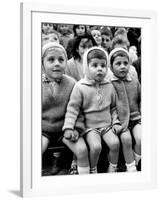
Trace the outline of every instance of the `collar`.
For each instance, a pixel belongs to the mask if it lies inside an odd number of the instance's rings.
[[[123,79],[118,78],[118,77],[113,74],[112,73],[111,81],[116,81],[120,80],[127,81],[132,81],[132,79],[130,73],[128,73],[126,77]]]
[[[81,84],[88,85],[103,85],[111,83],[109,82],[111,81],[107,78],[105,78],[102,82],[98,83],[94,80],[90,80],[86,75],[82,80],[81,78],[81,82],[80,80]]]

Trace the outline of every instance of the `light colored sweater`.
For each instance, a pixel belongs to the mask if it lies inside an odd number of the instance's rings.
[[[141,114],[140,110],[141,104],[141,91],[140,84],[138,80],[139,79],[134,78],[128,74],[124,80],[121,80],[114,75],[111,78],[112,83],[116,91],[118,100],[117,101],[117,108],[120,121],[123,128],[125,130],[127,129],[129,122],[129,120],[140,120],[141,118]]]
[[[62,127],[63,127],[66,110],[67,105],[70,97],[71,92],[74,86],[75,82],[72,78],[65,75],[63,75],[63,77],[60,83],[54,82],[50,82],[46,80],[45,79],[42,83],[42,131],[47,133],[51,133],[52,134],[62,132]]]
[[[72,57],[71,59],[67,61],[67,66],[65,70],[65,74],[66,74],[72,77],[77,81],[78,81],[83,78],[84,78],[83,69],[83,64],[82,64],[77,60],[76,60]]]
[[[108,81],[106,80],[103,82],[99,84],[94,82],[95,81],[90,80],[86,77],[87,78],[82,79],[76,83],[71,94],[70,100],[68,105],[67,107],[67,111],[63,128],[63,130],[68,129],[74,129],[75,123],[77,119],[79,112],[82,111],[84,116],[85,122],[85,127],[88,128],[99,128],[111,126],[112,124],[119,123],[119,120],[117,119],[116,104],[116,94],[112,84]]]

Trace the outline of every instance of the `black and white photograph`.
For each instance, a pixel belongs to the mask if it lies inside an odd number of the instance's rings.
[[[107,26],[94,25],[76,24],[59,24],[48,22],[43,22],[42,27],[41,41],[42,47],[42,147],[42,176],[59,175],[74,175],[103,173],[136,172],[141,171],[141,96],[141,28],[137,27],[129,27]]]
[[[57,5],[22,3],[21,8],[21,83],[21,118],[21,176],[20,183],[22,196],[26,197],[50,195],[79,194],[99,193],[151,188],[155,187],[156,182],[155,157],[156,140],[155,122],[155,104],[154,70],[151,66],[155,66],[155,41],[155,30],[156,14],[151,11],[147,12],[135,10],[111,9],[103,7],[93,7]]]

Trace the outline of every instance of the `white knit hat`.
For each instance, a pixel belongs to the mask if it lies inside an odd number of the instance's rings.
[[[86,76],[90,75],[88,73],[89,69],[88,71],[88,59],[87,58],[89,53],[94,50],[99,50],[103,52],[105,54],[107,63],[108,63],[108,54],[104,49],[100,47],[95,46],[90,48],[84,53],[83,60],[83,71]],[[107,66],[108,68],[108,65]]]
[[[60,44],[56,42],[49,42],[45,44],[42,48],[42,59],[45,54],[47,50],[48,52],[49,49],[53,49],[60,48],[63,52],[66,58],[67,61],[67,54],[65,48]]]
[[[111,69],[111,60],[116,53],[119,52],[121,53],[122,52],[127,55],[128,58],[130,62],[131,62],[130,58],[129,53],[126,49],[119,47],[117,48],[115,48],[110,52],[109,57],[109,66]]]

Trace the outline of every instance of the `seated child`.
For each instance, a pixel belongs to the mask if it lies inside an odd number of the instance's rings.
[[[120,121],[123,129],[121,134],[120,137],[123,147],[123,152],[126,164],[127,170],[128,171],[136,171],[136,167],[141,158],[141,122],[140,101],[141,103],[140,86],[139,81],[128,73],[130,64],[130,57],[128,51],[122,48],[116,48],[111,51],[109,58],[110,67],[113,73],[113,77],[111,79],[113,85],[116,91],[118,99],[117,104],[117,108]],[[132,136],[134,137],[135,143],[134,147],[134,151],[133,153],[132,146]]]
[[[90,168],[90,173],[97,173],[97,165],[101,150],[101,139],[103,139],[109,148],[109,162],[110,162],[108,170],[110,172],[114,172],[117,170],[117,166],[119,153],[119,147],[120,145],[118,135],[121,129],[119,120],[117,119],[116,104],[116,94],[112,84],[107,80],[105,78],[107,71],[107,53],[103,48],[99,47],[92,47],[85,52],[84,57],[84,62],[83,62],[85,77],[76,83],[73,89],[68,105],[63,128],[64,132],[64,135],[73,136],[75,123],[77,119],[80,110],[83,114],[85,123],[85,130],[83,134],[85,138],[88,145],[89,150]]]
[[[65,50],[63,46],[55,42],[49,42],[43,46],[42,51],[42,62],[43,70],[45,74],[46,78],[42,82],[42,153],[44,153],[48,146],[51,141],[56,144],[60,141],[63,136],[62,127],[63,127],[66,110],[70,95],[75,83],[74,79],[64,74],[65,69],[67,64],[67,55]],[[75,145],[80,152],[81,156],[82,162],[86,162],[89,158],[83,157],[85,152],[86,157],[87,153],[86,147],[83,140],[79,143],[75,143]],[[78,147],[80,143],[81,148]]]

